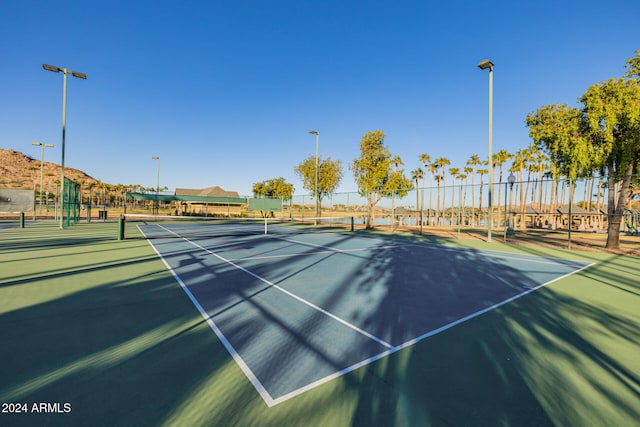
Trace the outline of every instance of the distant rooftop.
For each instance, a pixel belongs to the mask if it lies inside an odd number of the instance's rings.
[[[218,186],[214,186],[201,189],[196,189],[176,188],[174,194],[176,196],[190,196],[213,197],[224,197],[239,198],[238,192],[232,191],[227,191]]]

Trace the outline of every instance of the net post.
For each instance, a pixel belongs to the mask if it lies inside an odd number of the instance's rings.
[[[351,216],[351,232],[355,231],[354,230],[354,218],[355,217]]]
[[[24,212],[20,212],[19,220],[20,226],[20,228],[25,228],[25,216]]]
[[[265,217],[264,220],[264,235],[265,235],[269,234],[267,232],[267,217]]]
[[[125,219],[123,215],[121,213],[118,222],[118,240],[124,240],[125,228]]]

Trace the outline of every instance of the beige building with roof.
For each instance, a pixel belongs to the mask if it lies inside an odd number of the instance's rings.
[[[247,199],[239,196],[238,192],[225,190],[218,186],[214,186],[201,189],[176,188],[173,195],[181,201],[177,202],[178,207],[176,215],[203,215],[226,216],[240,216],[244,210],[246,212]]]
[[[232,191],[227,191],[218,186],[213,186],[202,189],[196,189],[176,188],[174,194],[174,195],[179,196],[188,196],[211,197],[239,198],[240,198],[238,192]]]

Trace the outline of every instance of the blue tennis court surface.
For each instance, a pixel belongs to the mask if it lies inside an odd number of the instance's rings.
[[[272,406],[441,331],[493,309],[549,283],[587,267],[588,263],[550,258],[457,248],[338,233],[263,236],[154,238],[149,241],[268,405]],[[138,226],[146,236],[152,236],[159,225],[150,224]]]
[[[0,221],[0,230],[17,227],[18,226],[18,222],[10,222]]]

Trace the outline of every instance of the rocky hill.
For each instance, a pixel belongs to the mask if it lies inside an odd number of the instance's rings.
[[[0,188],[34,189],[34,185],[39,189],[40,181],[40,160],[32,158],[18,151],[0,148]],[[44,190],[54,191],[56,187],[56,181],[60,181],[60,165],[45,161],[43,169]],[[74,181],[84,184],[98,183],[98,180],[77,169],[65,167],[65,177]]]

